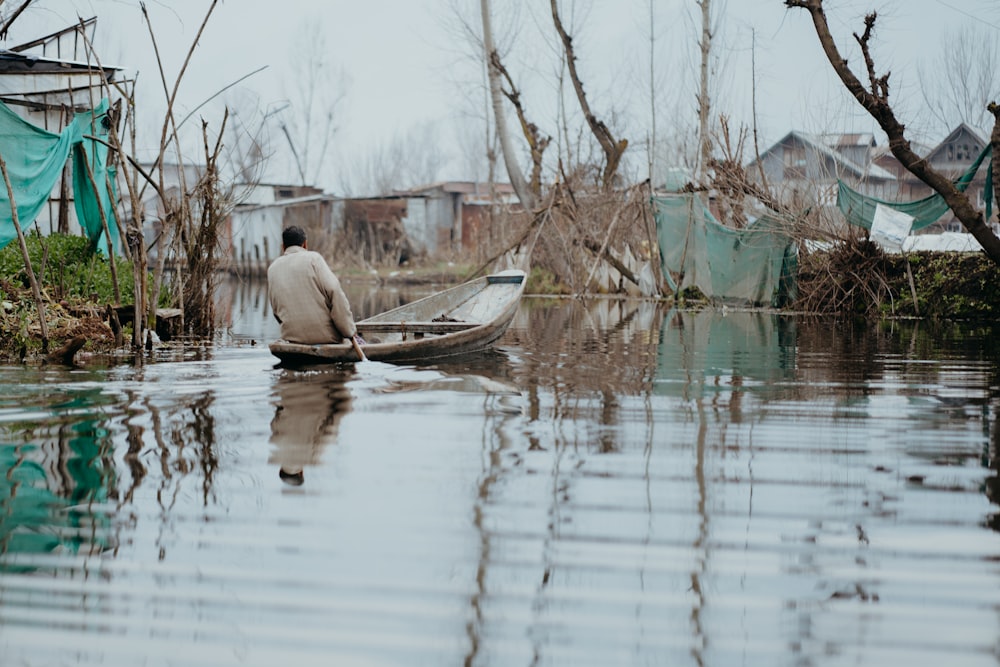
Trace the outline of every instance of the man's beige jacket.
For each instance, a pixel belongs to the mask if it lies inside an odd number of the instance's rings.
[[[342,289],[339,281],[320,254],[296,245],[286,249],[282,255],[273,261],[268,270],[268,297],[273,312],[281,327],[281,338],[289,342],[308,344],[339,342],[356,334],[355,324],[348,300]]]

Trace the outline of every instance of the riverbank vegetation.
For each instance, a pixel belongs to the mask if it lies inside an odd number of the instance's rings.
[[[640,147],[626,138],[628,131],[613,107],[599,110],[585,92],[586,72],[577,68],[578,54],[587,44],[574,39],[556,1],[550,4],[553,45],[565,67],[557,82],[567,109],[547,129],[509,68],[518,61],[494,47],[489,2],[480,8],[481,30],[471,46],[488,71],[488,89],[482,92],[492,111],[487,154],[490,187],[507,180],[516,194],[516,204],[490,195],[474,248],[455,247],[450,258],[411,257],[401,266],[405,237],[384,253],[386,241],[369,226],[360,233],[331,229],[313,243],[344,276],[381,281],[453,283],[505,265],[529,269],[528,293],[583,297],[599,294],[639,295],[666,300],[683,297],[682,305],[703,306],[695,290],[669,287],[683,282],[683,271],[665,275],[651,202],[667,183],[653,181],[657,137],[648,137],[649,166],[643,177],[632,156]],[[86,239],[60,235],[26,237],[28,261],[13,243],[0,253],[0,355],[9,359],[54,354],[78,343],[96,351],[143,347],[156,329],[159,308],[174,310],[184,336],[211,340],[216,329],[214,294],[219,277],[230,269],[226,236],[240,183],[252,182],[266,156],[252,131],[234,135],[228,110],[214,127],[202,119],[197,146],[180,140],[179,129],[191,117],[174,118],[178,89],[204,27],[217,3],[212,1],[174,81],[159,73],[167,105],[155,159],[141,165],[136,158],[135,100],[128,88],[106,85],[102,93],[118,100],[107,117],[110,160],[118,172],[120,200],[107,226],[118,228],[123,256],[109,261]],[[837,209],[797,191],[780,193],[767,186],[755,137],[745,128],[730,130],[726,116],[714,109],[708,79],[702,78],[697,97],[698,127],[687,134],[697,138],[670,160],[687,166],[668,189],[702,198],[727,229],[744,232],[765,216],[782,219],[798,250],[797,298],[786,306],[791,311],[822,315],[873,318],[912,317],[962,319],[994,318],[998,313],[996,252],[886,254],[857,229],[848,229]],[[946,187],[936,188],[984,247],[993,249],[992,232],[981,227],[982,212],[964,210],[969,198]],[[856,92],[859,101],[876,106],[887,135],[904,139],[888,104],[888,89],[874,96]],[[703,31],[700,68],[706,78],[712,61],[710,0],[701,0]],[[787,6],[808,9],[817,19],[824,18],[820,0],[786,1]],[[230,165],[225,138],[245,157]],[[157,49],[152,23],[143,9],[151,45]],[[759,174],[748,173],[751,155],[756,155]],[[837,69],[850,88],[856,80]],[[872,88],[882,91],[871,69]],[[821,30],[823,47],[834,48]],[[1000,146],[1000,128],[992,140]],[[861,42],[867,55],[867,32]]]
[[[115,259],[113,272],[111,260],[94,251],[87,238],[59,233],[44,238],[32,232],[24,237],[32,271],[40,287],[41,305],[46,325],[43,330],[38,301],[33,296],[28,272],[17,244],[10,244],[0,251],[0,356],[9,360],[52,354],[57,359],[63,355],[60,350],[68,346],[98,352],[110,352],[125,345],[133,334],[132,305],[135,301],[135,273],[130,262],[122,258]],[[169,304],[169,293],[164,291],[157,300],[152,298],[152,280],[147,280],[147,301],[164,305]]]
[[[798,277],[799,296],[791,309],[797,312],[871,319],[902,317],[978,321],[995,320],[1000,313],[1000,290],[996,289],[1000,276],[1000,268],[984,253],[916,252],[905,255],[884,253],[875,243],[863,238],[837,243],[828,250],[801,255]]]

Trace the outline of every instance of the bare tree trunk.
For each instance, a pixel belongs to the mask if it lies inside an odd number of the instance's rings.
[[[610,188],[616,175],[622,156],[628,145],[628,139],[616,140],[604,122],[598,120],[591,110],[576,68],[576,58],[572,43],[572,38],[565,30],[558,13],[557,0],[550,0],[551,11],[556,29],[561,39],[566,57],[566,62],[578,101],[590,129],[605,154],[605,166],[602,176],[602,183],[605,188]]]
[[[864,35],[854,37],[861,47],[867,71],[870,88],[865,87],[850,68],[846,59],[840,54],[829,28],[821,0],[785,0],[786,7],[806,9],[810,14],[821,45],[827,58],[845,86],[887,134],[891,151],[904,167],[941,196],[963,225],[980,244],[993,263],[1000,264],[1000,241],[985,222],[983,213],[975,208],[966,193],[961,192],[950,179],[933,169],[914,152],[905,136],[905,128],[899,121],[889,103],[889,74],[877,78],[869,47],[869,43],[877,16],[874,12],[866,16]],[[994,153],[1000,148],[994,143]]]
[[[702,179],[709,168],[712,150],[712,146],[709,128],[709,123],[711,115],[711,101],[709,91],[709,64],[712,36],[710,22],[710,0],[698,0],[702,15],[702,35],[699,43],[701,56],[700,67],[700,80],[698,100],[699,134],[699,158],[696,178]]]
[[[991,163],[993,178],[993,192],[994,202],[997,204],[996,213],[1000,217],[1000,190],[997,186],[996,180],[1000,174],[1000,106],[992,102],[987,105],[987,109],[994,117],[994,124],[991,133],[990,141],[992,149],[991,158]],[[987,225],[990,221],[986,220]]]
[[[39,317],[41,335],[42,353],[48,353],[49,340],[45,306],[37,280],[32,268],[24,235],[19,222],[15,197],[5,161],[0,154],[0,171],[5,184],[11,210],[12,222],[15,228],[26,272],[28,276]]]
[[[656,144],[656,99],[655,76],[655,44],[654,15],[654,0],[648,0],[649,14],[649,57],[650,113],[651,111],[650,121],[651,125],[650,138],[648,149],[648,174],[651,190],[653,186]]]
[[[536,198],[530,190],[518,163],[509,134],[505,117],[499,70],[495,65],[500,61],[493,42],[490,14],[489,0],[480,0],[480,4],[483,27],[483,42],[488,71],[489,83],[497,134],[501,144],[504,160],[511,183],[522,205],[526,210],[533,211],[537,205]]]
[[[528,120],[520,99],[520,94],[511,76],[499,59],[498,55],[494,51],[492,63],[507,82],[510,90],[501,90],[514,107],[521,126],[522,132],[529,147],[532,163],[531,175],[528,184],[529,189],[536,199],[541,196],[541,174],[543,163],[543,155],[551,140],[551,137],[542,136],[537,125]]]
[[[751,89],[752,99],[753,134],[754,144],[754,155],[758,170],[762,190],[769,191],[769,188],[766,174],[764,170],[759,148],[756,95],[756,62],[755,58],[756,48],[755,49],[756,36],[754,31],[753,35],[751,53],[751,67],[752,85]]]

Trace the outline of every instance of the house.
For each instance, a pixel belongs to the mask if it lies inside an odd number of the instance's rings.
[[[490,184],[462,181],[447,181],[395,192],[385,195],[345,200],[343,224],[350,244],[361,249],[366,259],[375,263],[402,262],[414,256],[443,257],[478,247],[489,232],[489,213],[493,206],[512,207],[517,201],[513,188],[508,184]]]
[[[836,203],[838,178],[859,193],[882,200],[905,202],[920,200],[933,194],[931,188],[905,169],[886,146],[877,145],[872,134],[834,134],[814,135],[792,131],[746,166],[747,176],[759,182],[762,167],[767,185],[774,194],[805,206],[816,203],[828,208]],[[981,132],[962,123],[933,148],[918,142],[911,142],[911,148],[928,162],[932,168],[950,178],[956,179],[970,167],[988,143]],[[974,204],[983,208],[986,170],[985,164],[978,171],[968,189]],[[939,233],[943,231],[965,231],[950,211],[936,223],[924,229],[922,233]],[[996,231],[1000,231],[1000,227],[995,218],[990,221]]]
[[[230,270],[241,275],[264,275],[270,262],[281,254],[281,235],[284,228],[290,225],[298,225],[306,231],[309,239],[309,247],[325,255],[329,254],[330,231],[341,228],[344,216],[344,201],[313,187],[270,184],[258,184],[238,187],[238,202],[231,212],[227,227],[220,235],[220,244],[230,248]]]
[[[989,142],[980,131],[962,123],[954,129],[936,146],[927,153],[924,157],[932,169],[951,179],[957,179],[971,166]],[[985,207],[984,194],[986,180],[987,164],[983,164],[978,170],[966,191],[975,207],[981,209]],[[906,171],[901,179],[906,185],[907,195],[906,200],[916,200],[932,195],[934,190]],[[924,230],[929,233],[952,232],[965,232],[964,228],[950,210],[933,225]],[[997,222],[997,211],[994,210],[992,219],[988,221],[996,233],[1000,233],[1000,226]]]
[[[292,223],[303,227],[309,236],[311,248],[328,257],[345,248],[373,264],[400,264],[416,256],[446,257],[457,251],[474,249],[488,235],[489,211],[492,205],[513,206],[516,200],[512,186],[505,184],[488,185],[474,182],[444,182],[385,195],[359,198],[342,198],[327,194],[316,188],[275,184],[248,186],[237,195],[238,202],[232,211],[228,227],[221,235],[220,242],[231,250],[231,270],[244,275],[262,275],[271,261],[280,254],[282,229]],[[327,247],[335,240],[344,244],[344,248]]]
[[[465,181],[447,181],[414,188],[395,193],[407,199],[407,214],[403,219],[403,225],[416,250],[434,256],[477,247],[488,234],[489,212],[493,206],[508,207],[514,206],[517,201],[513,186],[505,183],[490,184]]]
[[[799,202],[804,206],[817,203],[828,208],[836,205],[837,179],[842,179],[856,186],[860,185],[866,193],[875,196],[882,196],[897,189],[897,178],[891,173],[870,160],[875,144],[873,135],[862,134],[816,135],[792,130],[780,140],[747,165],[745,169],[750,178],[760,182],[762,170],[768,187],[778,195]]]
[[[29,42],[0,50],[0,100],[19,117],[36,127],[58,134],[73,120],[73,114],[88,111],[105,97],[111,97],[111,105],[115,102],[115,88],[111,83],[124,84],[121,67],[98,66],[87,51],[86,44],[92,39],[97,18],[90,19]],[[68,165],[35,220],[42,233],[82,233],[74,205],[72,167]]]

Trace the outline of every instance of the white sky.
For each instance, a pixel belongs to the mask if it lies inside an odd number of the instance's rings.
[[[473,178],[468,159],[460,158],[471,137],[483,136],[471,118],[482,112],[481,70],[465,55],[471,49],[456,37],[456,5],[476,29],[480,27],[477,0],[220,0],[180,89],[181,116],[224,87],[260,67],[268,67],[197,112],[211,123],[220,122],[222,100],[246,119],[298,101],[294,56],[305,58],[312,49],[305,28],[313,26],[324,34],[328,77],[318,94],[332,101],[334,89],[347,80],[343,103],[336,112],[335,146],[319,184],[336,193],[350,168],[360,170],[376,147],[384,147],[396,137],[429,132],[449,151],[450,161],[439,172],[441,178]],[[717,111],[730,114],[732,128],[753,124],[752,83],[756,78],[756,108],[761,150],[794,129],[806,131],[875,131],[876,125],[842,90],[821,52],[807,11],[785,9],[783,0],[711,0],[720,19],[715,42],[719,59]],[[644,143],[651,129],[649,0],[561,0],[565,22],[572,23],[581,72],[595,112],[630,139],[633,161],[645,165]],[[918,65],[927,67],[940,52],[942,35],[973,23],[975,13],[987,30],[1000,34],[1000,12],[994,0],[827,0],[827,15],[843,52],[857,57],[851,32],[863,30],[862,16],[874,8],[880,13],[876,55],[879,71],[892,70],[892,96],[899,104],[919,106]],[[139,102],[151,128],[162,118],[163,96],[138,0],[40,0],[13,27],[7,44],[23,42],[74,23],[77,16],[98,16],[97,46],[105,64],[117,64],[140,72]],[[547,41],[553,36],[547,0],[492,0],[501,41],[515,44],[505,63],[522,88],[528,112],[546,134],[558,134],[557,65]],[[657,136],[686,131],[696,123],[693,84],[697,59],[696,0],[654,0]],[[171,82],[211,2],[207,0],[146,0]],[[296,180],[286,156],[274,162],[270,180]],[[516,35],[504,30],[511,7],[519,7]],[[281,134],[271,125],[272,149],[285,153]],[[291,106],[273,116],[293,121]],[[919,131],[921,123],[904,115],[909,127]]]

